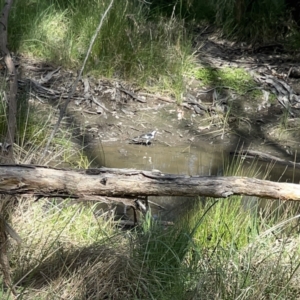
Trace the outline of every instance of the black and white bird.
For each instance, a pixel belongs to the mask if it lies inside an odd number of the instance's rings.
[[[149,145],[151,144],[151,140],[154,139],[155,135],[158,132],[155,130],[149,133],[138,136],[139,137],[134,137],[130,142],[130,143],[137,144]]]

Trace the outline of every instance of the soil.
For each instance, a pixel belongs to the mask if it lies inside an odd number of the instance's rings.
[[[121,154],[126,155],[127,149],[121,145],[127,145],[133,137],[156,130],[157,134],[152,142],[153,146],[158,144],[168,147],[185,147],[202,143],[224,145],[230,150],[235,149],[239,143],[245,148],[258,150],[289,159],[294,159],[300,144],[298,97],[300,92],[299,75],[297,71],[300,67],[299,53],[285,52],[280,44],[249,47],[222,39],[207,29],[200,31],[195,41],[195,46],[199,65],[208,66],[215,68],[232,67],[241,67],[251,73],[258,83],[265,96],[260,99],[252,99],[248,94],[239,95],[230,89],[225,89],[216,99],[216,87],[210,86],[204,87],[200,81],[192,78],[187,84],[183,103],[179,104],[170,96],[153,94],[127,83],[116,80],[97,79],[90,77],[82,78],[71,101],[68,106],[64,121],[75,126],[80,145],[92,145],[117,145]],[[60,108],[67,97],[68,92],[77,75],[75,72],[61,69],[36,61],[20,58],[19,64],[20,76],[20,89],[31,86],[33,100],[49,110],[49,105],[55,109]],[[296,100],[287,107],[284,103],[285,91],[281,92],[276,91],[278,100],[267,96],[283,82],[287,85],[289,101],[292,95]],[[271,77],[273,83],[268,85]],[[133,147],[142,147],[135,144]]]

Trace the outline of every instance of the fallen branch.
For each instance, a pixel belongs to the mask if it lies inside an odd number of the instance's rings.
[[[241,151],[233,152],[229,153],[232,155],[238,156],[237,155],[252,159],[256,158],[261,161],[272,163],[276,163],[282,165],[291,167],[296,168],[300,168],[300,163],[295,162],[291,161],[288,161],[272,155],[257,151],[249,150],[245,150]]]
[[[139,102],[144,103],[146,103],[146,101],[135,94],[123,88],[119,88],[119,90],[126,94],[127,94],[131,97]]]
[[[135,223],[134,221],[128,220],[117,220],[119,221],[114,221],[114,224],[122,226],[128,226],[132,227],[137,225],[138,224],[142,224],[140,223]],[[167,221],[157,220],[156,222],[161,225],[164,226],[174,226],[174,223],[169,221]]]
[[[119,198],[132,198],[140,196],[205,196],[219,198],[225,198],[231,195],[248,195],[263,198],[300,201],[300,188],[299,184],[283,183],[244,177],[189,176],[181,175],[164,174],[157,171],[155,172],[130,169],[113,169],[105,168],[81,170],[70,170],[49,168],[41,166],[27,165],[0,165],[0,194],[19,195],[23,194],[32,195],[39,197],[54,197],[71,198],[81,200],[88,200],[103,201],[104,196],[106,200],[112,199],[116,202],[125,202]],[[130,204],[130,201],[125,201],[126,205]]]
[[[175,103],[176,101],[167,97],[165,97],[158,95],[147,93],[142,92],[138,94],[141,96],[144,96],[154,98],[170,103]]]

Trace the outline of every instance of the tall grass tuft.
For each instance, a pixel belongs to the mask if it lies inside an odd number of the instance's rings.
[[[228,0],[217,0],[219,1],[214,1],[216,14],[216,23],[221,26],[225,34],[232,37],[236,37],[243,40],[247,40],[253,42],[259,42],[274,41],[274,36],[278,37],[282,36],[284,28],[282,24],[286,13],[285,8],[285,1],[281,0],[277,1],[267,0],[268,1]]]
[[[196,299],[260,299],[273,297],[286,298],[295,297],[299,292],[295,284],[300,275],[298,258],[299,254],[299,240],[298,233],[299,215],[293,204],[285,205],[279,203],[268,205],[256,200],[251,206],[245,204],[244,200],[253,201],[252,199],[244,199],[240,196],[233,196],[226,199],[197,199],[187,207],[180,221],[183,227],[193,228],[190,237],[193,242],[187,253],[185,263],[194,262],[193,274],[198,276],[190,276],[189,294]],[[267,173],[260,174],[261,171],[255,163],[250,167],[245,168],[245,163],[242,159],[238,158],[230,162],[230,166],[224,167],[225,175],[237,175],[266,177]]]
[[[23,91],[17,94],[17,100],[16,133],[16,138],[15,142],[17,147],[22,147],[24,151],[28,150],[32,145],[42,145],[47,135],[48,128],[46,128],[50,123],[51,114],[45,112],[39,107],[33,103],[30,103],[28,97],[28,93]],[[3,141],[5,137],[7,130],[7,100],[3,92],[0,96],[0,140]],[[1,88],[4,92],[6,89],[4,83]]]
[[[184,89],[183,78],[185,72],[191,65],[191,39],[185,27],[185,22],[173,16],[168,18],[157,14],[153,14],[146,2],[136,0],[132,1],[116,1],[107,17],[94,46],[87,67],[85,71],[91,73],[111,78],[116,77],[120,79],[129,80],[143,86],[159,86],[178,98]],[[31,57],[42,59],[48,62],[68,67],[72,66],[78,68],[81,64],[88,47],[91,38],[97,26],[100,17],[107,7],[110,1],[94,1],[87,5],[82,1],[73,1],[51,0],[46,3],[42,1],[30,2],[25,5],[15,2],[9,21],[9,46],[12,50]]]
[[[143,224],[142,229],[137,231],[134,239],[133,256],[134,259],[140,261],[141,268],[140,273],[150,273],[153,277],[149,280],[154,288],[152,292],[154,299],[185,299],[190,285],[188,278],[193,278],[196,274],[194,261],[188,259],[194,244],[192,239],[195,228],[191,228],[188,223],[178,223],[178,225],[165,228],[158,222],[152,219],[151,214],[147,214]]]
[[[275,1],[271,0],[263,1],[239,0],[211,0],[207,1],[199,0],[193,0],[187,1],[181,0],[177,1],[157,0],[153,0],[150,7],[154,11],[162,15],[169,16],[174,15],[181,19],[185,19],[190,21],[194,24],[198,25],[205,22],[211,24],[216,24],[227,37],[255,43],[273,41],[279,38],[283,38],[288,30],[294,38],[294,44],[296,40],[295,27],[289,19],[289,14],[287,4],[285,0]]]

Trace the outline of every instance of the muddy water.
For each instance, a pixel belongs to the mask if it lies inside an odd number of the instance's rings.
[[[143,170],[158,170],[164,173],[189,175],[192,176],[198,175],[203,176],[223,176],[224,161],[228,164],[235,158],[229,153],[236,150],[236,145],[222,144],[211,144],[206,141],[201,142],[188,145],[181,145],[169,147],[158,142],[148,146],[123,143],[111,143],[93,144],[91,157],[93,157],[95,166],[103,166],[111,168],[133,168]],[[285,166],[256,161],[255,166],[256,171],[255,177],[274,181],[300,183],[300,169],[286,168]],[[247,159],[243,162],[244,172],[241,176],[253,176],[247,173],[247,167],[252,168],[252,161]]]
[[[104,155],[104,163],[106,167],[127,168],[133,168],[145,170],[150,170],[157,169],[164,173],[195,175],[216,175],[220,174],[223,162],[222,155],[222,147],[209,145],[204,143],[197,145],[188,145],[170,147],[158,144],[153,144],[149,146],[125,144],[111,145],[103,145]]]

